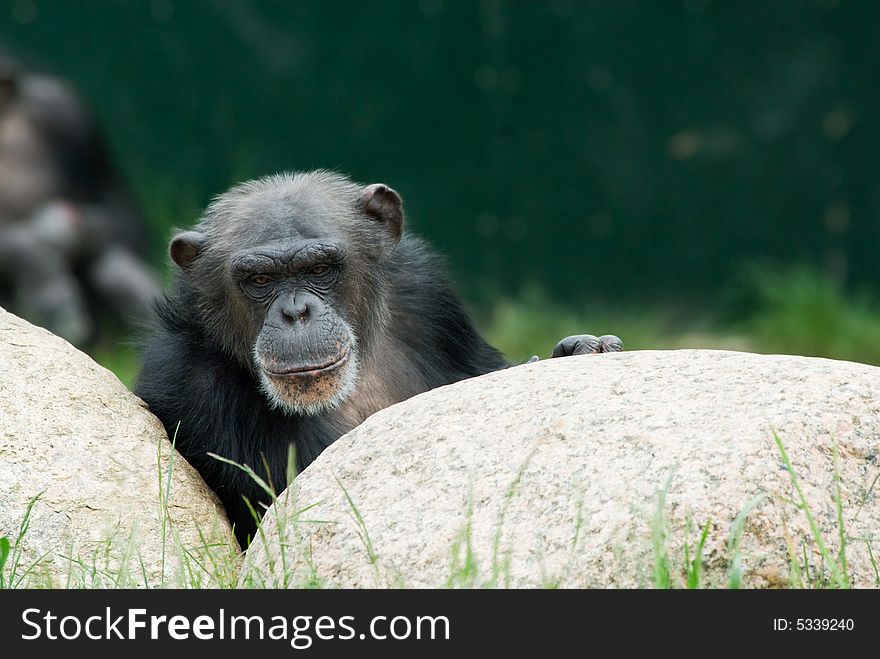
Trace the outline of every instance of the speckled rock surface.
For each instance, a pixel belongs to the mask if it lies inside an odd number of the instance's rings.
[[[880,369],[841,361],[699,350],[585,356],[543,361],[437,389],[379,412],[333,445],[299,477],[264,519],[265,542],[258,539],[246,557],[241,585],[297,585],[306,580],[342,587],[480,585],[591,587],[646,587],[655,584],[655,520],[665,483],[670,480],[661,518],[672,586],[684,586],[685,542],[692,556],[703,526],[710,525],[703,555],[703,585],[727,586],[734,565],[741,565],[743,586],[758,587],[817,584],[832,578],[808,524],[772,433],[777,431],[830,554],[836,558],[840,543],[835,509],[834,446],[838,446],[841,499],[847,537],[847,575],[855,586],[875,586],[878,580],[866,547],[880,558]],[[745,513],[738,552],[735,519]],[[282,536],[286,546],[282,561],[278,543]]]
[[[33,509],[17,572],[24,580],[16,585],[109,586],[121,578],[121,585],[159,585],[163,582],[161,481],[163,489],[172,448],[159,421],[113,375],[61,339],[0,309],[0,537],[6,536],[14,543],[29,501],[42,492]],[[175,457],[168,508],[171,522],[166,528],[164,582],[179,584],[179,546],[200,553],[205,541],[229,545],[233,538],[221,506],[195,471],[179,455]]]

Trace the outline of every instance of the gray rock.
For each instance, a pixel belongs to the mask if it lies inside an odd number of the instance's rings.
[[[0,534],[15,544],[29,502],[39,495],[29,519],[29,526],[19,547],[16,586],[83,586],[216,584],[218,579],[234,579],[234,575],[200,570],[196,564],[211,565],[211,556],[224,567],[234,564],[229,558],[234,539],[220,504],[195,471],[180,456],[175,454],[166,517],[162,502],[172,448],[160,423],[113,375],[61,339],[0,309]],[[8,580],[13,563],[10,555],[5,571]]]
[[[407,586],[652,587],[665,568],[672,587],[686,585],[685,551],[692,559],[703,528],[708,524],[700,584],[725,587],[740,576],[746,587],[835,584],[847,579],[855,586],[878,586],[878,574],[868,549],[880,560],[880,368],[824,359],[694,350],[569,357],[521,366],[435,390],[379,412],[330,447],[288,489],[264,518],[262,533],[248,551],[240,585],[301,585],[308,582],[341,587]],[[828,558],[822,552],[775,439],[775,431],[788,455]],[[846,569],[840,559],[834,473],[838,473],[846,542]]]

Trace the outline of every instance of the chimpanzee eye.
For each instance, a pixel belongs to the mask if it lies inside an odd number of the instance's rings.
[[[265,286],[272,282],[272,277],[268,275],[264,274],[258,274],[250,277],[249,280],[250,283],[256,286]]]
[[[330,266],[325,264],[320,264],[313,267],[309,269],[308,274],[317,276],[326,274],[330,271]]]

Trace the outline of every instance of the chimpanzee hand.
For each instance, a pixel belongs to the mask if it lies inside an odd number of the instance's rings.
[[[605,335],[598,337],[591,335],[573,335],[563,339],[556,344],[552,354],[553,358],[585,354],[591,354],[622,351],[624,347],[621,339],[613,335]],[[540,360],[539,356],[535,355],[524,363],[532,363]]]
[[[605,335],[598,337],[588,334],[583,335],[575,335],[567,337],[558,342],[553,350],[552,357],[562,357],[575,355],[612,352],[619,352],[623,350],[623,343],[617,336],[611,335]]]

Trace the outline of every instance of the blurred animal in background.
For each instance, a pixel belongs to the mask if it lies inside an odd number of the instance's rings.
[[[75,92],[60,79],[27,71],[14,60],[0,56],[0,305],[25,317],[80,347],[97,341],[109,323],[131,323],[146,315],[161,290],[156,276],[144,259],[148,243],[145,221],[115,171],[93,119]]]

